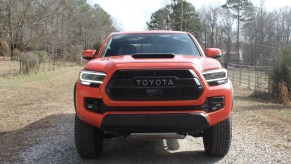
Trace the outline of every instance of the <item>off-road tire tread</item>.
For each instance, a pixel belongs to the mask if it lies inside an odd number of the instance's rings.
[[[99,130],[99,129],[88,124],[79,119],[79,118],[76,114],[75,119],[75,143],[77,150],[78,154],[83,158],[88,159],[96,158],[100,155],[102,151],[103,141],[103,131]]]
[[[227,118],[227,119],[211,127],[205,131],[203,138],[204,146],[205,150],[208,155],[217,157],[221,157],[225,156],[228,152],[231,144],[231,127],[232,129],[231,122],[231,118]]]

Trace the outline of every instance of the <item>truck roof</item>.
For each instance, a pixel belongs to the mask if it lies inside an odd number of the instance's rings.
[[[148,34],[160,33],[164,33],[179,34],[187,34],[188,32],[181,31],[177,31],[161,30],[152,30],[148,31],[131,31],[119,32],[115,32],[111,34],[113,35],[128,34],[143,34],[150,33]]]

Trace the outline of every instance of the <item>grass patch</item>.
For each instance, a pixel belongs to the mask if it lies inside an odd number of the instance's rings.
[[[263,101],[267,101],[276,103],[278,102],[278,98],[274,98],[271,94],[265,92],[259,91],[254,91],[249,97],[257,99]]]
[[[291,118],[291,109],[289,110],[284,110],[280,111],[280,113],[283,117],[290,118]],[[291,108],[291,107],[290,106],[290,108]]]
[[[3,80],[2,85],[0,87],[11,88],[18,87],[22,86],[26,84],[31,84],[33,82],[41,82],[45,81],[49,79],[55,74],[60,73],[57,71],[49,71],[47,72],[43,72],[27,75],[18,75],[13,78],[5,80]]]
[[[51,79],[52,78],[57,76],[61,76],[63,74],[73,70],[70,68],[62,68],[54,71],[52,71],[40,72],[27,75],[22,75],[20,74],[12,78],[2,79],[0,80],[1,84],[0,88],[7,88],[12,89],[21,87],[29,85],[29,86],[34,85],[40,85],[45,83]],[[76,76],[77,78],[77,73]]]

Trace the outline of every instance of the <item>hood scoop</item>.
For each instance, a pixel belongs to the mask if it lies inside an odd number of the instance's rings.
[[[174,58],[175,56],[174,54],[168,53],[135,53],[137,54],[133,54],[132,57],[136,59],[151,58]]]

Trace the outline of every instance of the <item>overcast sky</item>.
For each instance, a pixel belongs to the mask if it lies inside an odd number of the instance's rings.
[[[98,4],[112,16],[116,24],[120,28],[125,31],[138,31],[146,29],[146,24],[145,22],[150,20],[151,14],[171,1],[169,0],[87,0],[92,5],[96,3]],[[265,0],[265,7],[270,11],[285,6],[291,6],[291,0]],[[220,5],[224,4],[227,0],[188,0],[188,2],[192,3],[197,10],[202,6],[209,5],[209,4],[216,5]],[[256,5],[261,0],[251,0]]]

